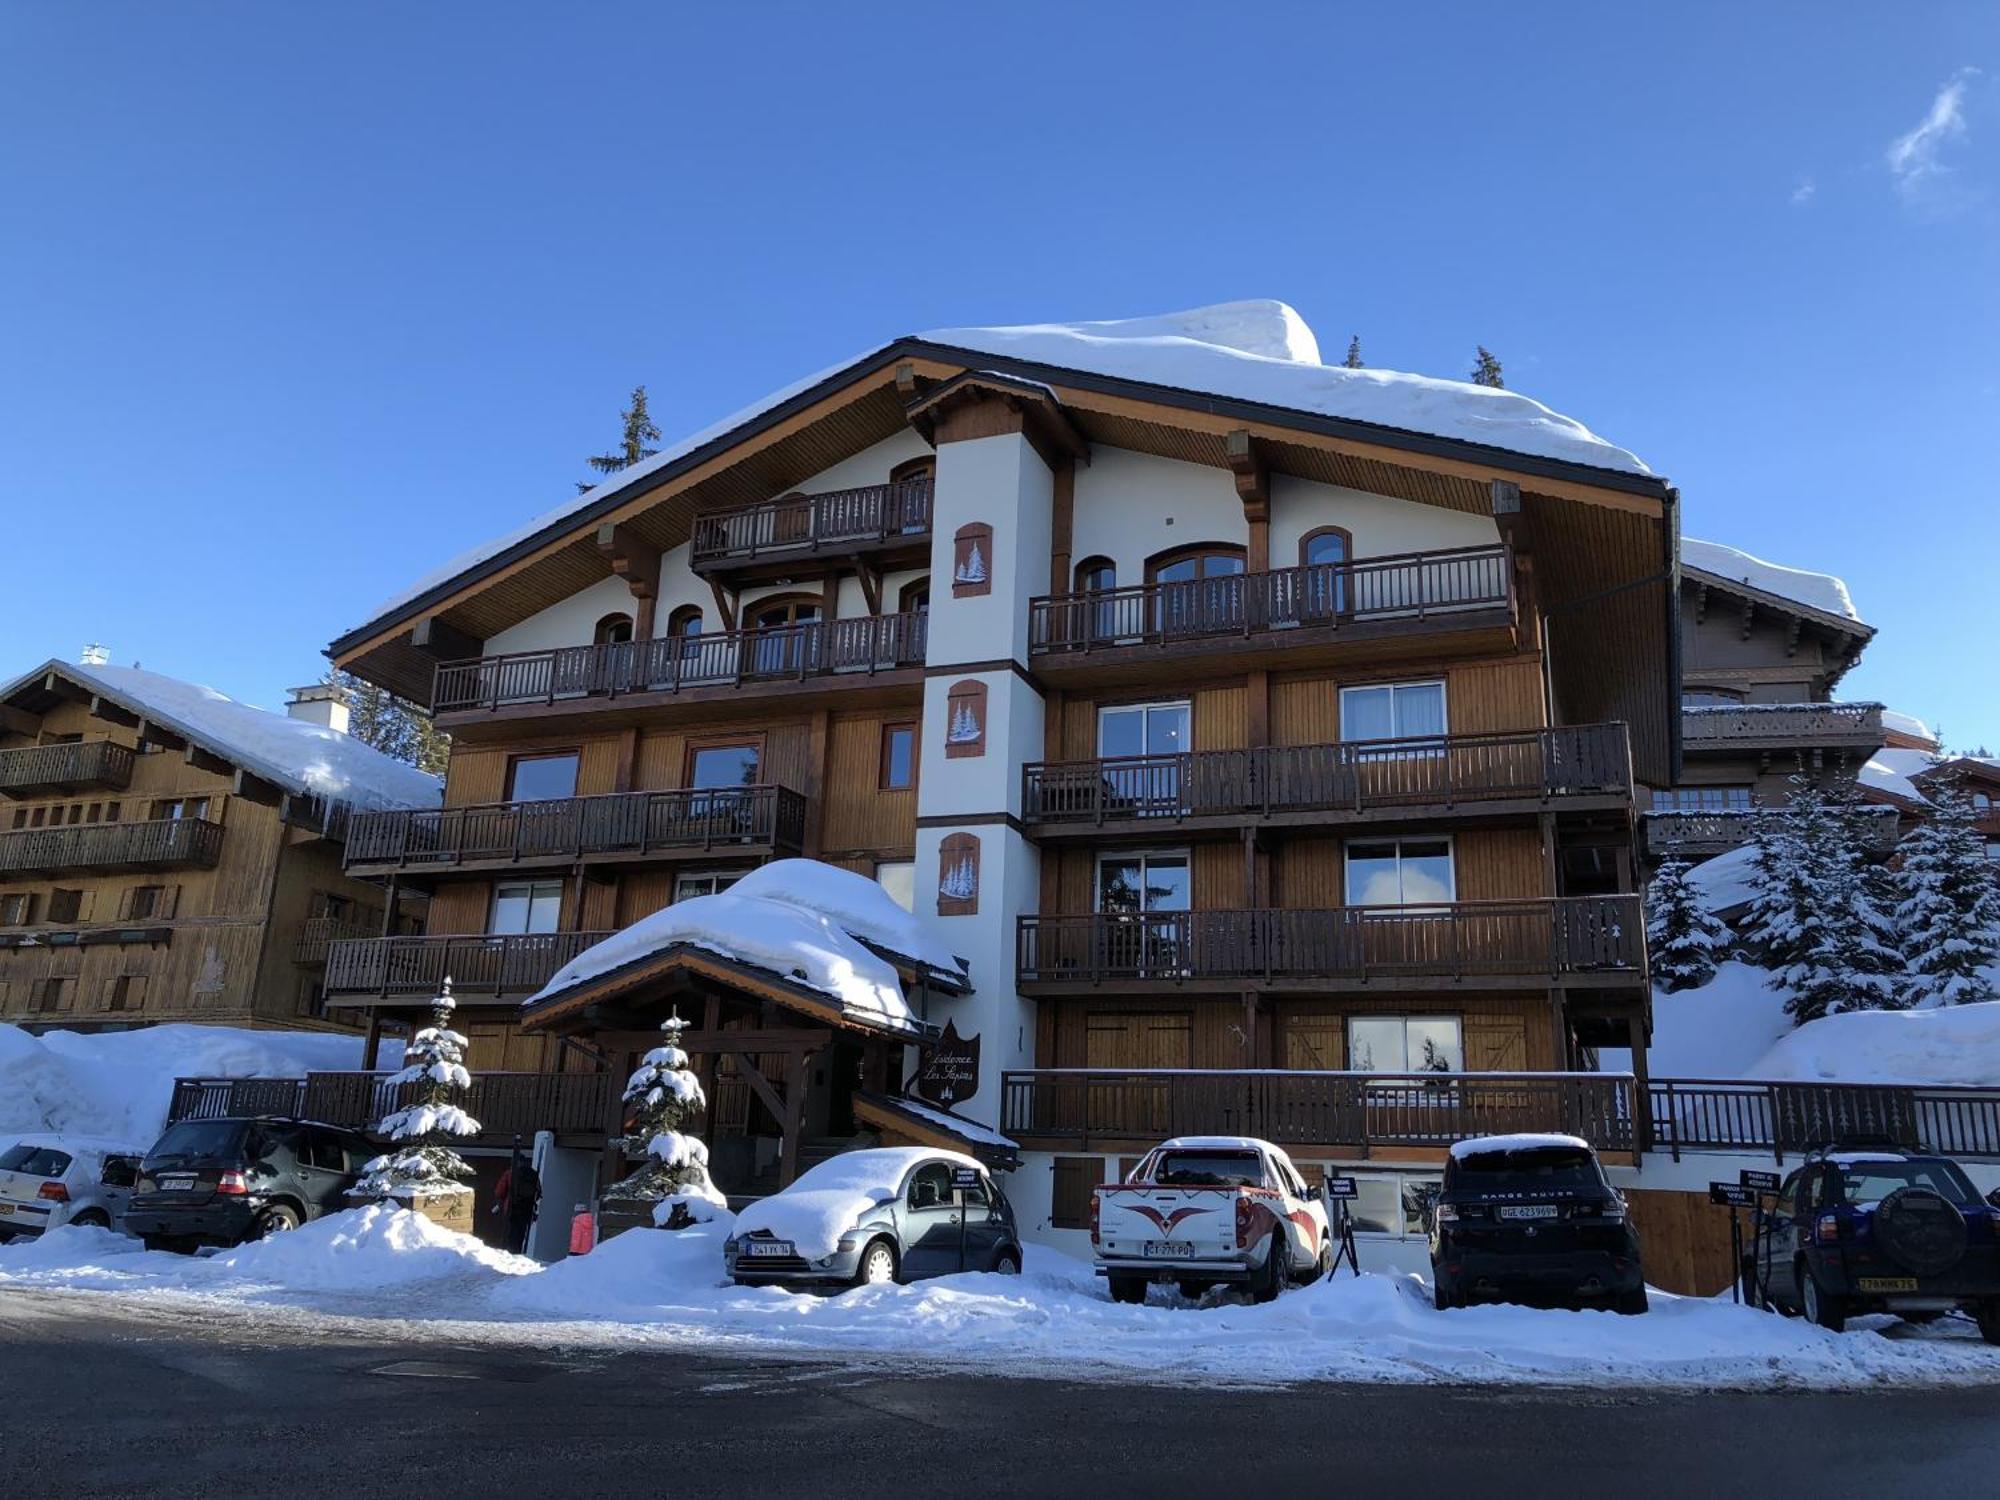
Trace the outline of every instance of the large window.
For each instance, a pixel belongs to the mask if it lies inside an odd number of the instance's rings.
[[[1396,1073],[1462,1072],[1464,1059],[1461,1019],[1454,1016],[1357,1016],[1349,1019],[1348,1049],[1349,1069],[1359,1072]]]
[[[1309,620],[1346,613],[1349,607],[1349,584],[1347,564],[1352,558],[1351,536],[1344,528],[1323,527],[1305,534],[1300,540],[1300,563],[1307,571],[1300,580],[1301,614]]]
[[[1209,634],[1235,628],[1243,622],[1243,579],[1245,560],[1242,548],[1220,543],[1203,543],[1149,560],[1148,579],[1160,588],[1154,598],[1151,628],[1165,636]]]
[[[752,670],[766,675],[811,671],[817,666],[819,636],[812,626],[822,618],[823,601],[819,596],[799,595],[765,599],[751,608],[747,625],[756,632],[751,658]]]
[[[1185,851],[1105,855],[1100,858],[1098,868],[1097,910],[1109,914],[1135,914],[1145,912],[1187,912],[1190,908],[1189,857]]]
[[[744,787],[757,784],[761,760],[761,744],[756,741],[694,746],[688,753],[687,784],[690,788],[706,790]]]
[[[559,930],[562,904],[562,883],[558,881],[501,883],[495,889],[488,931],[494,935],[517,935],[555,932]]]
[[[508,801],[528,801],[569,798],[576,794],[579,754],[573,750],[554,754],[516,757],[509,765],[507,796]]]
[[[1346,846],[1346,903],[1351,906],[1408,906],[1450,902],[1456,900],[1452,845],[1448,838],[1354,841]]]
[[[1341,739],[1348,741],[1419,738],[1444,735],[1447,731],[1445,684],[1439,680],[1418,682],[1374,684],[1340,689]]]
[[[1651,810],[1659,812],[1747,812],[1754,808],[1753,791],[1749,786],[1689,786],[1654,791]]]
[[[1186,701],[1105,707],[1099,711],[1099,755],[1105,758],[1145,755],[1167,755],[1183,753],[1190,748],[1190,707]]]

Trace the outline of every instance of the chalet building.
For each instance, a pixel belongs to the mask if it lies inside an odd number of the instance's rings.
[[[1755,809],[1781,804],[1795,774],[1852,787],[1863,766],[1889,739],[1882,704],[1836,701],[1834,691],[1875,634],[1857,613],[1844,583],[1836,577],[1774,565],[1722,544],[1681,539],[1680,627],[1683,767],[1676,783],[1644,794],[1643,844],[1652,862],[1674,853],[1699,862],[1745,842]],[[1894,819],[1883,819],[1881,853],[1894,847]]]
[[[339,1024],[324,1011],[323,974],[330,945],[341,938],[390,931],[381,888],[345,873],[342,846],[353,808],[436,806],[439,783],[341,732],[345,709],[328,689],[299,689],[289,717],[252,708],[207,689],[135,668],[50,661],[0,688],[0,1021],[75,1030],[118,1029],[169,1021],[317,1029]]]
[[[1009,1190],[1034,1233],[1080,1229],[1090,1186],[1169,1131],[1251,1131],[1287,1144],[1302,1163],[1360,1169],[1368,1222],[1395,1236],[1449,1141],[1476,1130],[1573,1128],[1629,1161],[1647,1126],[1628,1080],[1589,1072],[1598,1046],[1630,1047],[1642,1073],[1649,1006],[1635,855],[1638,788],[1682,786],[1676,493],[1632,456],[1514,393],[1319,363],[1309,330],[1271,302],[1119,324],[956,330],[900,339],[610,479],[553,519],[474,551],[331,644],[340,666],[432,707],[454,744],[443,809],[357,815],[344,848],[347,874],[429,899],[424,933],[336,941],[326,970],[331,1001],[379,1017],[419,1003],[449,973],[474,1038],[473,1068],[615,1081],[671,1008],[696,1022],[715,1061],[710,1146],[746,1139],[745,1168],[776,1182],[843,1133],[951,1141],[1019,1158]],[[792,855],[841,867],[893,894],[949,964],[872,943],[896,969],[916,1025],[872,1029],[785,973],[695,936],[521,1009],[581,953],[654,913]],[[1805,620],[1821,697],[1867,627]]]

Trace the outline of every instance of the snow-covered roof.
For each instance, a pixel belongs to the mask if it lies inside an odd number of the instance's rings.
[[[1938,743],[1936,732],[1920,718],[1884,707],[1881,716],[1884,729],[1925,741],[1934,746]]]
[[[949,1131],[969,1142],[1009,1149],[1018,1149],[1018,1142],[991,1127],[910,1097],[898,1096],[888,1101],[895,1109]]]
[[[852,1020],[892,1030],[915,1033],[922,1029],[905,1001],[899,971],[876,947],[947,974],[963,975],[963,967],[872,879],[813,859],[776,860],[751,872],[726,891],[678,902],[650,915],[579,954],[524,1004],[529,1008],[676,946],[689,946],[778,975],[834,999]]]
[[[1926,805],[1929,799],[1916,784],[1913,778],[1941,764],[1941,758],[1931,752],[1914,748],[1885,747],[1876,751],[1857,773],[1857,779],[1863,787],[1919,805]]]
[[[983,1165],[970,1155],[935,1148],[886,1147],[841,1153],[806,1171],[778,1193],[751,1204],[738,1216],[735,1227],[738,1235],[761,1231],[792,1242],[801,1254],[812,1260],[831,1254],[839,1240],[877,1201],[896,1197],[908,1172],[920,1163],[937,1160],[984,1170]]]
[[[51,660],[0,689],[1,700],[54,671],[216,755],[293,793],[323,798],[365,810],[436,807],[442,800],[442,780],[385,754],[347,733],[236,701],[213,689],[135,667],[77,664]]]
[[[1353,369],[1320,364],[1318,342],[1296,311],[1283,302],[1265,299],[1234,302],[1157,316],[1110,321],[937,329],[912,337],[917,341],[1108,377],[1487,446],[1514,453],[1642,476],[1652,473],[1638,457],[1597,437],[1584,426],[1517,392],[1377,368]],[[396,614],[424,595],[571,517],[583,514],[607,499],[895,346],[899,340],[879,345],[773,392],[525,522],[448,560],[368,612],[368,622]]]
[[[1570,1149],[1591,1150],[1589,1143],[1574,1135],[1521,1133],[1477,1137],[1456,1142],[1450,1148],[1450,1157],[1460,1160],[1482,1155],[1546,1149]]]
[[[1862,622],[1844,581],[1833,575],[1774,564],[1727,545],[1683,536],[1680,545],[1683,568],[1695,570],[1727,583],[1742,584],[1757,591],[1796,603],[1826,615]]]

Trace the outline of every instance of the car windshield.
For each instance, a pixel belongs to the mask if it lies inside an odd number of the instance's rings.
[[[240,1120],[210,1120],[206,1121],[183,1121],[169,1126],[148,1155],[148,1159],[173,1158],[188,1160],[228,1160],[240,1157],[247,1122]]]
[[[1600,1185],[1595,1162],[1589,1151],[1567,1146],[1542,1146],[1468,1154],[1453,1160],[1453,1186],[1481,1191],[1525,1191],[1586,1189]]]
[[[1839,1180],[1843,1201],[1849,1205],[1874,1204],[1903,1187],[1915,1186],[1932,1189],[1954,1204],[1969,1205],[1979,1202],[1977,1191],[1965,1173],[1954,1163],[1943,1161],[1934,1162],[1885,1160],[1839,1162]]]
[[[1153,1165],[1152,1180],[1163,1184],[1193,1186],[1265,1186],[1265,1172],[1259,1155],[1252,1151],[1163,1151]]]
[[[69,1169],[72,1159],[69,1154],[51,1147],[20,1143],[0,1154],[0,1169],[43,1178],[59,1178]]]

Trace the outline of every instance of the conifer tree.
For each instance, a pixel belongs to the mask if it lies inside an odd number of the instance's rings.
[[[649,417],[646,389],[641,384],[633,390],[628,408],[621,413],[622,429],[620,445],[616,451],[590,456],[586,461],[601,477],[613,474],[656,454],[658,450],[646,445],[660,441],[661,432]],[[578,482],[579,492],[588,491],[602,480]]]
[[[1712,979],[1719,958],[1726,952],[1730,938],[1729,929],[1705,907],[1699,887],[1689,877],[1691,866],[1676,853],[1662,863],[1647,891],[1647,943],[1651,970],[1656,982],[1671,993],[1700,986]]]
[[[348,734],[386,754],[436,775],[443,775],[449,759],[451,737],[437,729],[432,718],[425,710],[354,674],[335,668],[326,672],[321,682],[340,689],[349,711]]]
[[[1903,843],[1896,920],[1908,963],[1910,1000],[1923,1008],[2000,999],[1987,971],[2000,961],[2000,883],[1994,864],[1988,860],[1970,801],[1955,778],[1943,778],[1931,787],[1932,815]]]
[[[661,1025],[664,1043],[648,1052],[628,1081],[623,1097],[633,1122],[622,1143],[628,1161],[639,1164],[633,1173],[608,1190],[605,1197],[651,1203],[654,1224],[675,1229],[713,1218],[712,1209],[727,1204],[708,1176],[708,1148],[690,1129],[707,1105],[704,1093],[679,1042],[687,1024],[676,1013]]]
[[[1475,365],[1470,375],[1471,382],[1478,385],[1496,388],[1505,388],[1501,363],[1484,345],[1478,345]]]
[[[448,976],[433,1001],[430,1025],[417,1031],[405,1048],[404,1067],[386,1083],[391,1098],[399,1098],[404,1087],[415,1089],[410,1101],[382,1117],[375,1132],[392,1144],[391,1149],[370,1161],[350,1195],[358,1199],[409,1200],[464,1191],[474,1174],[449,1143],[478,1134],[482,1126],[461,1107],[471,1080],[464,1063],[468,1040],[452,1028],[455,1005]]]
[[[1355,369],[1365,368],[1361,353],[1361,347],[1358,334],[1353,334],[1351,338],[1343,364],[1344,368]]]

